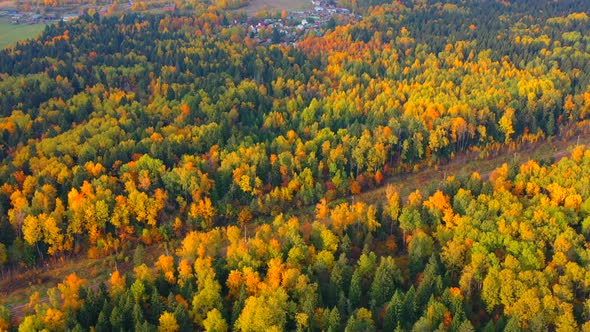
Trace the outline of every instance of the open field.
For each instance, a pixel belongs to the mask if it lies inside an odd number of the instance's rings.
[[[17,41],[32,38],[38,35],[44,28],[46,24],[11,24],[9,17],[0,17],[0,49],[16,44]]]
[[[301,10],[311,8],[311,0],[251,0],[250,4],[242,9],[250,16],[261,10],[266,10],[271,12],[276,11],[280,12],[283,10],[290,11]]]

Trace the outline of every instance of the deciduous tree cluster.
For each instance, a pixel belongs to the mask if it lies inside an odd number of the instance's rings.
[[[153,266],[138,264],[132,274],[113,273],[108,285],[97,290],[73,275],[49,293],[50,303],[31,300],[30,315],[21,323],[28,328],[187,330],[333,329],[366,330],[374,329],[465,330],[472,328],[579,329],[588,318],[588,228],[588,152],[577,147],[571,158],[550,166],[535,162],[498,168],[485,182],[476,174],[466,180],[449,177],[439,189],[413,192],[406,200],[391,188],[378,205],[341,200],[383,184],[389,176],[444,162],[459,154],[478,152],[482,157],[545,138],[588,130],[590,112],[589,3],[572,1],[435,3],[426,1],[405,1],[371,7],[360,22],[326,30],[322,36],[311,35],[294,45],[257,45],[240,23],[243,16],[211,7],[192,15],[83,15],[79,20],[51,25],[37,38],[0,52],[0,268],[19,268],[83,253],[94,259],[132,250],[138,245],[162,244],[166,251]],[[11,320],[0,309],[0,329]],[[314,216],[307,216],[299,209],[316,206]]]

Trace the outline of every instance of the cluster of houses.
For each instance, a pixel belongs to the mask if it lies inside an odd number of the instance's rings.
[[[81,10],[77,13],[70,13],[60,14],[52,12],[43,14],[44,15],[39,14],[39,10],[35,11],[0,10],[0,16],[6,16],[12,24],[34,24],[55,22],[56,21],[61,20],[65,22],[74,20],[83,15],[83,11]],[[128,0],[128,4],[124,3],[118,6],[120,11],[131,11],[134,1],[132,0]],[[178,8],[173,4],[165,4],[160,10],[174,12]],[[106,15],[108,12],[108,6],[103,6],[97,9],[98,15]]]
[[[15,10],[11,10],[9,11],[4,11],[0,13],[1,16],[7,16],[12,24],[30,24],[47,23],[55,20],[58,18],[50,14],[43,15],[32,12],[19,12]]]
[[[66,14],[62,15],[52,12],[48,12],[43,14],[39,14],[39,11],[25,11],[10,10],[6,11],[0,11],[0,16],[5,16],[9,19],[12,24],[45,24],[61,20],[65,22],[73,20],[79,17],[82,14]]]
[[[251,38],[257,38],[261,44],[280,43],[291,43],[295,42],[302,36],[312,31],[317,35],[321,35],[324,30],[329,26],[332,19],[333,24],[336,17],[340,23],[356,21],[362,17],[352,14],[349,9],[340,7],[333,1],[316,0],[312,0],[312,8],[305,10],[300,10],[289,12],[286,18],[267,18],[254,23],[249,24],[248,28]],[[267,31],[273,31],[272,35]]]
[[[281,18],[270,18],[260,19],[252,18],[245,22],[234,22],[234,25],[240,25],[248,29],[249,37],[256,40],[261,44],[286,43],[294,43],[303,36],[312,31],[317,35],[321,35],[326,28],[330,28],[338,22],[343,23],[359,20],[361,16],[355,15],[345,8],[340,7],[332,0],[311,0],[311,8],[304,10],[290,11],[285,18],[284,14]],[[41,15],[33,12],[18,12],[14,10],[1,12],[0,14],[8,15],[13,24],[28,24],[47,23],[58,20],[68,21],[73,20],[79,17],[82,13],[70,14],[65,14],[60,16],[56,16],[52,14]],[[176,11],[175,5],[169,5],[162,9],[165,11]],[[101,15],[105,15],[108,9],[105,5],[97,11]],[[129,0],[129,10],[133,4],[133,0]],[[126,3],[123,7],[127,7]]]

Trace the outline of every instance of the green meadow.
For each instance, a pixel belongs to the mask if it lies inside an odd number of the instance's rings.
[[[9,17],[0,17],[0,49],[10,46],[15,45],[17,41],[35,37],[45,28],[45,24],[12,24]]]

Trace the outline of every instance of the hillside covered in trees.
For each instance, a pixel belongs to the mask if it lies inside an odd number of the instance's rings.
[[[246,18],[237,13],[203,6],[193,15],[84,15],[75,21],[48,26],[41,36],[0,52],[0,270],[11,272],[81,256],[96,259],[135,252],[130,272],[112,271],[107,285],[95,285],[73,273],[45,294],[31,294],[25,317],[11,317],[11,302],[0,306],[0,329],[105,331],[134,330],[190,331],[195,330],[453,331],[494,330],[569,331],[590,330],[590,151],[578,145],[570,157],[555,163],[539,161],[501,166],[486,179],[476,173],[464,179],[449,175],[441,184],[403,197],[393,188],[372,205],[354,200],[354,195],[384,185],[389,177],[439,165],[466,153],[484,158],[539,140],[576,135],[590,131],[590,1],[475,1],[341,2],[364,15],[358,23],[327,28],[320,36],[312,33],[293,45],[259,45],[240,22]],[[145,262],[141,251],[158,243],[164,248],[156,262]]]

